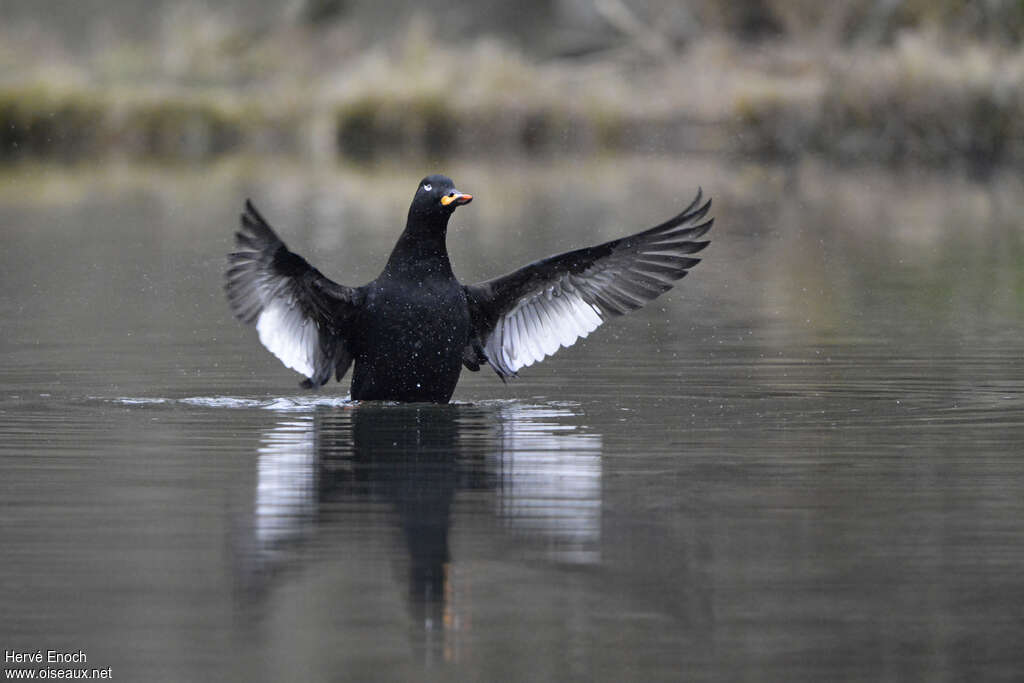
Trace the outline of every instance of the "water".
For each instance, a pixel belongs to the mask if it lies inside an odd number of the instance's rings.
[[[465,374],[450,407],[354,405],[346,400],[347,382],[310,395],[229,315],[220,290],[223,259],[241,201],[251,195],[292,247],[340,281],[356,285],[375,276],[395,238],[416,180],[429,169],[337,170],[235,162],[212,168],[22,168],[0,180],[0,354],[0,595],[3,648],[85,650],[91,666],[112,668],[114,680],[314,680],[355,679],[1012,680],[1021,672],[1024,537],[1024,243],[1020,181],[999,177],[984,185],[955,179],[815,167],[769,168],[629,159],[505,167],[463,164],[445,169],[478,200],[456,213],[450,238],[456,271],[475,282],[535,258],[653,224],[686,203],[698,182],[716,199],[714,243],[677,291],[502,385],[492,373]]]

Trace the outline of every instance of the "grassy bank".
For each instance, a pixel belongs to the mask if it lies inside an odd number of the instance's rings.
[[[400,38],[382,47],[355,52],[330,51],[315,65],[291,56],[310,35],[294,31],[262,37],[260,44],[240,50],[223,35],[174,72],[143,63],[128,71],[123,59],[106,56],[79,70],[24,69],[18,78],[0,82],[0,160],[13,161],[31,158],[66,160],[107,157],[201,160],[229,153],[261,151],[360,160],[397,156],[419,158],[636,152],[660,154],[709,153],[747,158],[789,159],[811,154],[852,163],[920,164],[971,169],[1024,165],[1024,49],[967,42],[951,46],[928,32],[906,33],[885,47],[828,49],[783,42],[742,43],[725,37],[703,38],[666,57],[534,60],[495,41],[482,40],[459,46],[443,46],[433,40],[428,26],[414,24]]]

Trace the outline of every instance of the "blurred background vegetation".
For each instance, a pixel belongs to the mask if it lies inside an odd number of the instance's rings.
[[[704,153],[781,161],[811,155],[837,162],[940,166],[976,173],[1024,163],[1024,0],[674,0],[555,0],[505,1],[285,0],[182,2],[175,0],[0,0],[0,160],[10,164],[29,159],[68,161],[101,158],[201,160],[237,153],[298,155],[315,159],[368,161],[382,156],[438,159],[451,156],[639,153],[672,155]]]

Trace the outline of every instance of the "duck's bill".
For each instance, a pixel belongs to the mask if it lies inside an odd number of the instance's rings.
[[[471,194],[462,193],[457,191],[455,191],[441,198],[441,203],[446,206],[452,205],[457,206],[467,204],[474,198]]]

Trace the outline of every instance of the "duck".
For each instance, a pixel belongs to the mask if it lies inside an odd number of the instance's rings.
[[[230,310],[240,322],[255,326],[260,343],[289,368],[302,375],[301,387],[316,390],[334,377],[340,383],[354,364],[349,397],[355,401],[448,403],[452,398],[463,368],[476,372],[488,365],[503,382],[518,377],[519,372],[586,337],[607,320],[634,311],[668,291],[696,265],[710,241],[703,238],[713,225],[710,199],[705,200],[701,189],[683,211],[655,227],[603,243],[550,256],[495,278],[474,284],[462,284],[454,273],[446,242],[449,221],[455,210],[474,201],[471,194],[460,191],[449,177],[435,173],[420,180],[410,205],[406,224],[378,277],[362,286],[347,286],[331,280],[285,244],[249,198],[245,202],[233,252],[229,254],[225,288]]]

